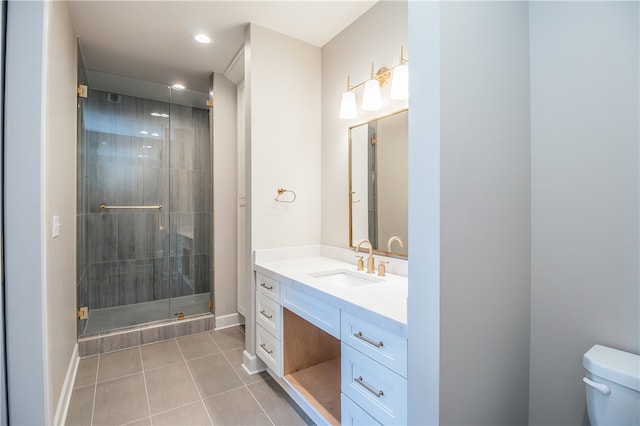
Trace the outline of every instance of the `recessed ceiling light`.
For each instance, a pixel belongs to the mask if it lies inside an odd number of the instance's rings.
[[[213,41],[207,35],[203,34],[198,34],[194,36],[194,38],[195,40],[200,43],[207,44],[211,43]]]
[[[179,90],[184,90],[185,88],[186,87],[182,84],[178,83],[171,85],[172,89]]]
[[[169,116],[168,114],[164,113],[153,112],[149,115],[156,117],[168,118]]]
[[[149,134],[149,132],[144,130],[141,130],[140,133],[145,135]]]
[[[161,136],[157,133],[152,133],[152,136],[159,137],[157,136]]]

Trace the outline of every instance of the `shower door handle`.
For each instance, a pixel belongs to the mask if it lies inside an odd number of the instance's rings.
[[[110,209],[158,209],[158,228],[160,231],[164,230],[162,219],[162,213],[163,205],[137,206],[112,206],[104,204],[101,204],[100,207],[101,210]]]

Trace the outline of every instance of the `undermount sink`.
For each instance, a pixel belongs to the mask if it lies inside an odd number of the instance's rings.
[[[327,271],[309,274],[311,276],[322,282],[336,286],[343,287],[358,287],[375,283],[382,282],[384,279],[371,275],[365,275],[364,273],[344,269]]]

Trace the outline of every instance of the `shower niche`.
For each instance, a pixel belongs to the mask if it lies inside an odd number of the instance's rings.
[[[166,322],[211,312],[213,288],[213,223],[212,146],[209,94],[185,90],[178,91],[166,86],[83,69],[78,71],[80,83],[88,86],[86,98],[78,97],[77,193],[78,197],[77,233],[78,261],[78,308],[87,308],[88,318],[78,320],[79,337],[93,336],[151,323]]]

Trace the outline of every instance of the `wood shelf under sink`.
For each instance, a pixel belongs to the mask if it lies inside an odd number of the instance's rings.
[[[340,393],[341,389],[341,376],[340,341],[292,312],[285,308],[283,312],[283,335],[284,377],[331,425],[340,425],[341,413]]]

